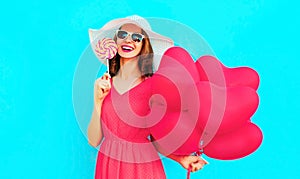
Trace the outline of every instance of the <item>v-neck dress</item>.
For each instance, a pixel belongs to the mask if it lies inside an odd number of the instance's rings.
[[[149,103],[151,95],[151,83],[149,79],[147,79],[142,82],[125,93],[121,94],[117,91],[113,85],[109,93],[103,101],[101,119],[100,117],[104,138],[99,149],[96,166],[95,179],[142,179],[162,179],[166,178],[162,163],[156,150],[149,139],[149,130],[147,127],[147,115],[149,114],[150,108]]]

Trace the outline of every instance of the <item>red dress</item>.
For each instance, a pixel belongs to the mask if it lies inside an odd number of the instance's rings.
[[[126,178],[130,179],[134,178],[141,179],[162,179],[166,178],[162,163],[156,150],[149,139],[150,132],[146,125],[146,119],[150,109],[149,103],[151,95],[150,88],[150,80],[147,79],[123,94],[121,94],[112,86],[111,90],[103,102],[101,117],[102,127],[104,138],[98,153],[95,176],[96,179],[119,179]]]

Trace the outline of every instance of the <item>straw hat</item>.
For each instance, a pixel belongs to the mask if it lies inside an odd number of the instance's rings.
[[[89,36],[91,45],[94,52],[96,55],[95,48],[98,41],[104,38],[112,38],[114,37],[117,30],[123,25],[129,23],[134,24],[142,28],[148,35],[153,49],[154,55],[154,61],[153,63],[154,67],[154,71],[156,71],[160,62],[161,58],[161,57],[166,50],[174,45],[173,41],[169,38],[161,35],[153,31],[152,30],[150,25],[147,20],[139,16],[135,15],[131,16],[130,16],[123,18],[112,20],[107,23],[101,28],[99,30],[89,29]],[[104,63],[103,59],[98,58]]]

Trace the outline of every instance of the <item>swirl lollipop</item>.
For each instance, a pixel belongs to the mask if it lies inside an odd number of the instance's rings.
[[[108,72],[109,74],[109,64],[108,60],[113,58],[116,55],[117,51],[117,46],[114,40],[109,38],[103,38],[102,40],[98,40],[98,43],[96,44],[95,51],[98,57],[102,58],[100,59],[105,59],[107,60],[107,64]]]

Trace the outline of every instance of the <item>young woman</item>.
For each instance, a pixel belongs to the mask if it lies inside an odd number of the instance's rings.
[[[117,44],[118,48],[116,57],[109,62],[110,74],[106,73],[100,78],[95,81],[94,92],[94,108],[88,130],[88,138],[90,145],[95,147],[101,144],[98,154],[97,162],[95,172],[95,179],[106,178],[153,178],[157,179],[166,178],[164,170],[158,152],[165,154],[162,148],[155,143],[155,139],[147,126],[147,121],[145,117],[151,110],[151,77],[153,73],[153,60],[155,53],[154,48],[159,49],[163,46],[152,46],[149,34],[153,37],[153,34],[160,38],[156,44],[169,43],[170,47],[170,40],[151,31],[150,27],[146,20],[140,17],[133,16],[125,19],[119,19],[109,23],[102,28],[102,34],[109,32],[116,27],[114,38]],[[181,164],[185,169],[189,169],[194,172],[202,168],[207,162],[200,157],[196,156],[182,156],[167,154],[165,155]]]

